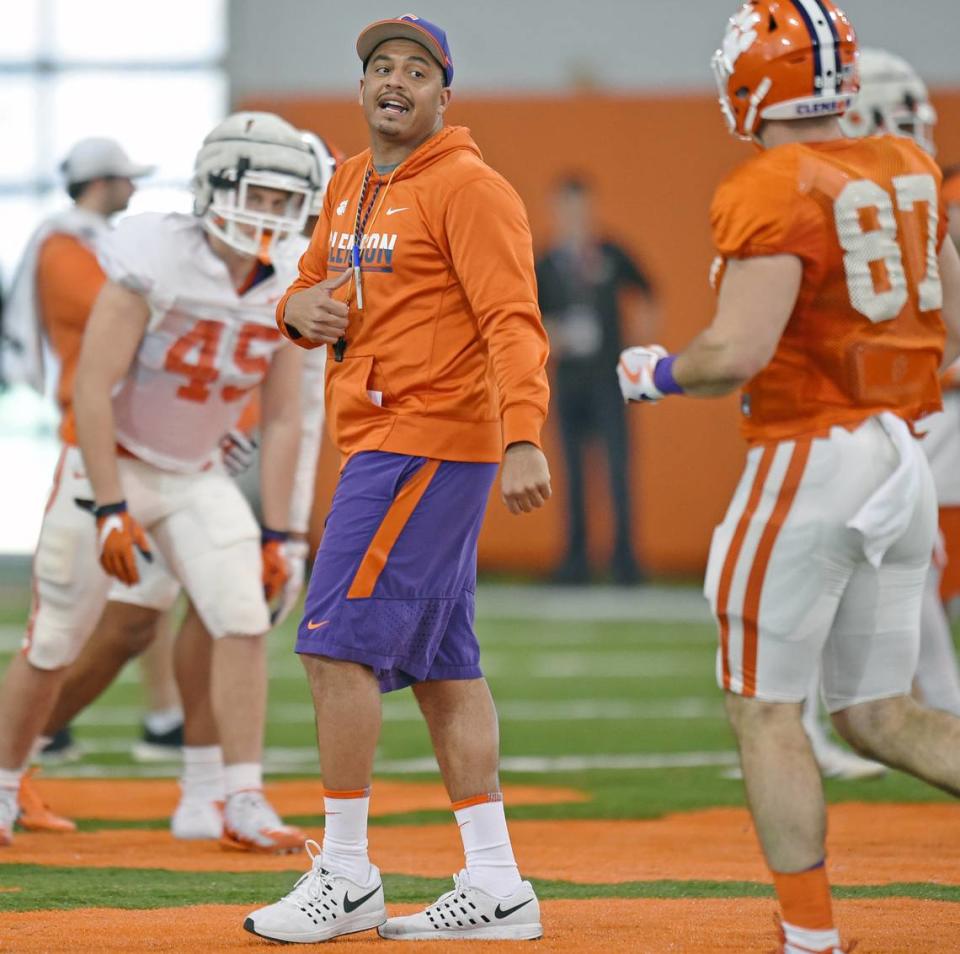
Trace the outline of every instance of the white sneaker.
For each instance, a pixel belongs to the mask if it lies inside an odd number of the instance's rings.
[[[391,918],[378,930],[381,937],[393,940],[422,940],[445,939],[476,940],[532,940],[542,937],[539,904],[531,884],[525,880],[509,898],[496,898],[480,888],[470,886],[466,870],[462,870],[454,879],[454,889],[441,897],[422,912],[411,916]]]
[[[6,846],[12,844],[13,838],[13,829],[19,813],[19,808],[17,790],[13,789],[0,789],[0,846]]]
[[[305,833],[293,826],[285,826],[261,790],[248,790],[231,794],[226,801],[223,817],[223,836],[220,843],[225,848],[276,854],[285,854],[299,851],[306,839]]]
[[[171,831],[174,838],[186,840],[220,839],[223,835],[223,814],[224,802],[217,800],[193,796],[189,797],[183,796],[178,804],[171,818]]]
[[[314,840],[306,840],[305,848],[312,861],[312,868],[297,881],[292,891],[275,903],[253,912],[245,918],[243,926],[245,930],[261,937],[282,942],[311,943],[326,941],[339,936],[374,929],[387,921],[380,871],[372,865],[369,884],[360,885],[346,877],[333,874],[322,867],[320,847]]]
[[[887,772],[887,767],[881,763],[866,759],[831,742],[826,742],[814,746],[814,754],[822,776],[827,779],[856,780],[879,778]]]

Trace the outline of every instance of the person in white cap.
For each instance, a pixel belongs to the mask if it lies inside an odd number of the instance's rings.
[[[939,593],[945,556],[959,559],[958,542],[944,531],[953,525],[949,517],[944,521],[944,508],[955,508],[960,501],[960,393],[957,389],[958,363],[942,375],[943,411],[927,416],[916,428],[927,437],[920,443],[930,462],[941,513],[941,538],[928,572],[921,612],[920,650],[914,687],[927,706],[960,715],[960,679],[949,624]],[[852,104],[838,122],[845,136],[854,139],[889,134],[911,139],[932,157],[936,151],[933,134],[938,118],[925,83],[907,61],[886,50],[863,48],[858,63],[860,87]],[[886,767],[834,744],[820,717],[820,673],[814,675],[804,708],[803,722],[823,777],[849,780],[881,776]]]
[[[132,161],[120,145],[110,138],[93,137],[77,141],[59,167],[72,205],[43,220],[29,239],[14,279],[4,321],[3,378],[8,385],[22,384],[54,395],[65,420],[72,401],[73,381],[87,317],[105,279],[96,257],[97,242],[109,231],[111,218],[126,208],[136,188],[135,180],[150,174],[155,167]],[[42,830],[71,830],[73,825],[49,812],[26,779],[20,788],[20,823],[23,827]],[[148,675],[150,710],[157,708],[156,698],[176,700],[176,688],[168,665],[166,678]]]
[[[133,162],[115,140],[97,137],[84,139],[75,144],[61,164],[66,190],[74,205],[51,216],[38,226],[28,243],[14,279],[4,319],[9,351],[4,357],[4,375],[8,384],[25,383],[43,393],[52,363],[59,364],[57,399],[62,411],[69,405],[74,372],[82,333],[89,311],[104,279],[96,259],[95,241],[107,231],[111,217],[126,209],[136,188],[134,180],[150,174],[154,167]]]

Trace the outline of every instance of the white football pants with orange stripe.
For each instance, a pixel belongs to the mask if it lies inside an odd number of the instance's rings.
[[[168,473],[131,457],[117,460],[122,487],[132,513],[149,534],[154,563],[138,562],[142,582],[128,589],[125,601],[157,609],[164,609],[175,599],[178,586],[182,583],[210,634],[215,638],[230,635],[260,635],[269,629],[269,611],[263,595],[259,531],[253,513],[230,477],[216,469],[194,474]],[[42,525],[33,567],[33,604],[23,649],[32,665],[45,670],[66,667],[76,658],[97,622],[109,595],[115,599],[119,585],[104,573],[97,558],[96,520],[75,501],[93,499],[80,451],[75,447],[64,447]]]
[[[917,662],[921,600],[936,532],[936,497],[928,463],[903,422],[886,415],[869,419],[854,430],[835,426],[827,437],[798,439],[753,447],[726,516],[713,535],[704,589],[721,631],[717,665],[718,685],[736,694],[774,702],[801,702],[822,659],[824,699],[831,713],[861,702],[908,693]],[[863,530],[851,528],[867,514],[870,520]]]

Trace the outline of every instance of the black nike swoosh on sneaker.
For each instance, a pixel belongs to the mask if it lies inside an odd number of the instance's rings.
[[[519,910],[533,901],[535,899],[531,897],[531,898],[515,906],[505,910],[500,907],[499,902],[495,909],[494,914],[497,919],[502,919],[507,917]]]
[[[379,883],[372,891],[355,901],[351,900],[347,892],[345,892],[343,902],[343,908],[346,913],[351,913],[361,906],[380,890],[381,886]]]

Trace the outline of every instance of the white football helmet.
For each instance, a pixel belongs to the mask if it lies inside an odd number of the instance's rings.
[[[325,141],[318,135],[310,131],[305,130],[301,132],[301,136],[311,150],[317,167],[317,177],[320,185],[314,189],[311,199],[308,217],[321,216],[325,191],[337,167],[337,161],[336,157]]]
[[[934,155],[933,129],[937,121],[937,113],[930,100],[926,85],[912,67],[904,59],[887,51],[875,49],[862,49],[859,62],[860,90],[854,101],[840,121],[845,134],[852,139],[886,133],[913,139],[922,148],[930,154]]]
[[[306,220],[314,191],[321,185],[315,157],[296,128],[274,114],[261,112],[239,112],[228,117],[208,134],[196,158],[192,187],[194,195],[194,213],[200,217],[205,229],[239,251],[270,260],[278,242],[301,231]],[[278,214],[251,207],[249,190],[254,187],[287,192],[286,208]]]

